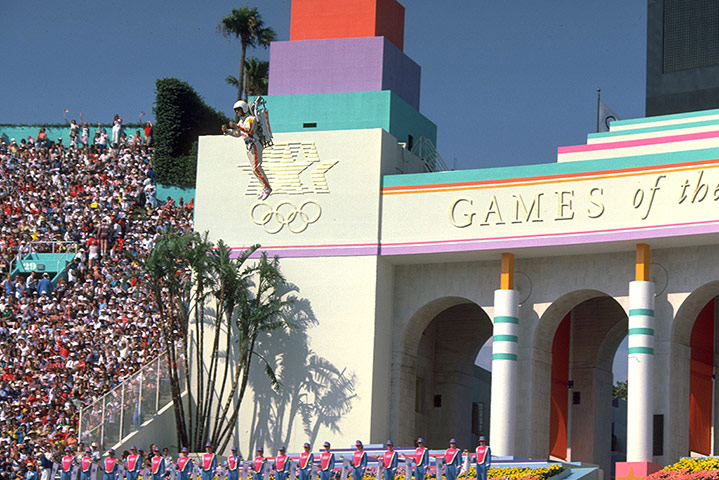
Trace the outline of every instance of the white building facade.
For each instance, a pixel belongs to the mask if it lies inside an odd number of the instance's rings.
[[[716,455],[719,445],[715,440],[717,298],[719,290],[719,110],[614,122],[609,133],[590,134],[586,145],[558,148],[558,163],[518,167],[418,174],[424,164],[382,128],[280,133],[265,154],[264,168],[275,191],[265,202],[256,200],[258,185],[251,172],[240,139],[217,136],[200,138],[195,220],[197,230],[240,250],[258,242],[269,255],[279,255],[284,276],[295,286],[301,327],[278,349],[268,339],[264,352],[276,365],[284,387],[277,395],[258,367],[242,409],[236,440],[245,453],[259,445],[272,449],[284,443],[296,452],[306,440],[349,446],[356,440],[409,446],[420,435],[432,448],[443,448],[452,436],[465,448],[473,448],[479,434],[488,435],[494,454],[528,458],[559,458],[596,463],[609,472],[612,447],[612,362],[620,344],[628,336],[627,461],[667,464],[691,452]],[[479,350],[492,338],[491,397],[474,364]]]

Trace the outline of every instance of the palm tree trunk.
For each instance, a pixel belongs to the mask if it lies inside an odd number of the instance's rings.
[[[231,417],[225,428],[220,435],[222,442],[221,451],[226,447],[230,437],[231,429],[236,423],[241,405],[246,389],[248,381],[252,355],[254,351],[256,338],[256,333],[253,333],[253,336],[243,362],[242,380],[237,401],[234,406],[234,409]],[[234,390],[230,393],[234,394]]]
[[[240,66],[238,80],[238,100],[247,99],[247,96],[245,92],[245,77],[244,72],[246,51],[247,45],[242,41],[241,53]]]
[[[230,304],[226,313],[227,324],[226,347],[225,365],[224,367],[223,378],[218,399],[215,416],[216,420],[212,430],[212,437],[215,436],[221,424],[220,417],[221,401],[224,395],[226,385],[229,372],[229,368],[231,355],[230,356],[232,325],[231,321],[234,311],[233,305]]]

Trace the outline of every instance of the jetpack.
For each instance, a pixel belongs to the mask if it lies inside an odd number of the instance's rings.
[[[273,138],[270,126],[269,117],[269,113],[267,108],[265,99],[261,96],[257,96],[252,103],[250,107],[250,114],[256,118],[257,122],[257,126],[255,132],[255,134],[264,147],[268,147],[273,146]]]

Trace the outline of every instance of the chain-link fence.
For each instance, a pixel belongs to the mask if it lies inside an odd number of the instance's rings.
[[[139,428],[162,408],[172,401],[168,363],[166,355],[162,354],[148,363],[118,386],[93,403],[81,409],[79,424],[79,438],[87,445],[97,441],[101,452],[118,443],[125,437]],[[185,359],[178,356],[177,360],[180,380],[184,379],[186,365]]]

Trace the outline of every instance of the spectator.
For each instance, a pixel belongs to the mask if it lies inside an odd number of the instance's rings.
[[[153,145],[153,125],[151,121],[147,121],[144,130],[145,142],[145,146],[149,148]]]
[[[37,283],[37,287],[38,295],[42,296],[43,295],[49,295],[51,288],[51,282],[49,278],[49,275],[46,271],[42,276],[42,277]]]

